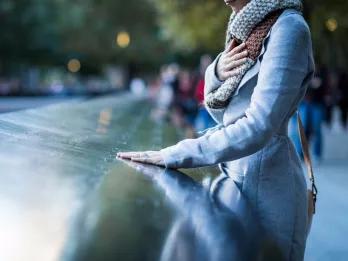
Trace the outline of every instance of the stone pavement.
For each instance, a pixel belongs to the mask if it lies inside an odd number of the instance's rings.
[[[348,243],[346,239],[348,232],[348,161],[344,162],[327,162],[316,168],[317,180],[317,185],[319,189],[319,198],[317,208],[317,213],[314,218],[311,233],[308,240],[306,255],[306,260],[311,261],[325,261],[329,260],[342,261],[348,260]]]
[[[312,230],[307,243],[306,261],[325,261],[329,260],[342,261],[348,260],[348,243],[346,237],[348,234],[348,133],[339,128],[336,120],[332,130],[324,129],[324,135],[325,139],[324,146],[324,161],[319,165],[315,167],[315,171],[317,178],[317,185],[319,189],[319,198],[317,208],[317,213],[314,218]]]

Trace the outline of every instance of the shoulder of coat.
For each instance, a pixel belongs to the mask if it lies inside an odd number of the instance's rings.
[[[309,33],[309,27],[302,14],[300,11],[293,9],[286,9],[280,16],[274,25],[273,29],[272,30],[278,27],[282,27],[283,28],[290,33],[295,31],[305,33]]]

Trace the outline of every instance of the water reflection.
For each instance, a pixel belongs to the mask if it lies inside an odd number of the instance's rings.
[[[0,219],[0,260],[6,260],[17,261],[24,260],[58,260],[64,248],[65,241],[69,234],[69,224],[79,210],[81,205],[81,201],[79,197],[76,184],[74,180],[61,178],[53,174],[49,174],[41,172],[31,175],[29,179],[22,173],[9,172],[7,173],[1,172],[0,195],[0,208],[1,212]]]
[[[111,108],[108,108],[104,109],[100,112],[98,120],[98,126],[96,132],[100,134],[105,134],[108,132],[108,128],[111,122],[112,118],[112,110]]]
[[[257,224],[256,218],[237,186],[232,179],[222,175],[213,181],[208,187],[202,185],[183,173],[173,170],[165,169],[154,166],[125,161],[129,165],[150,178],[163,190],[170,201],[177,211],[178,215],[173,223],[162,249],[161,256],[161,260],[165,261],[170,260],[270,260],[281,260],[274,255],[274,248],[265,245],[267,241],[262,237],[263,233]]]

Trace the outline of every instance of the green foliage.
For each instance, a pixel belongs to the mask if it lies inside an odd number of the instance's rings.
[[[131,61],[150,64],[162,62],[168,52],[165,42],[159,40],[159,31],[156,21],[156,15],[154,7],[146,1],[132,0],[123,1],[107,0],[9,0],[0,0],[0,66],[8,68],[12,63],[16,68],[18,64],[38,64],[48,65],[52,64],[65,65],[68,59],[74,57],[81,59],[84,63],[96,67],[109,63],[125,63]],[[121,31],[128,31],[131,37],[130,47],[123,49],[116,45],[116,34]]]
[[[0,0],[0,64],[6,65],[23,63],[38,64],[59,64],[64,65],[69,58],[76,57],[96,67],[109,63],[125,63],[132,62],[156,66],[165,61],[174,54],[178,54],[182,57],[193,57],[197,52],[207,52],[216,53],[222,49],[224,44],[226,25],[231,11],[222,0],[70,0]],[[305,5],[305,15],[310,24],[313,35],[313,41],[318,61],[337,67],[347,67],[348,50],[345,46],[348,34],[348,3],[344,0],[306,0]],[[117,46],[115,42],[116,36],[119,31],[128,31],[131,37],[130,47],[123,49]],[[332,32],[327,29],[326,23],[329,18],[337,19],[338,29]]]
[[[140,63],[150,61],[154,62],[163,57],[165,47],[164,43],[159,41],[158,34],[158,27],[155,21],[156,14],[153,6],[146,2],[141,2],[138,0],[116,1],[104,0],[84,0],[84,3],[79,3],[76,8],[76,12],[83,10],[80,21],[76,26],[67,28],[64,33],[65,38],[64,45],[65,49],[72,53],[76,51],[86,55],[96,61],[102,63],[111,63],[131,61],[136,61]],[[119,31],[125,31],[129,33],[131,38],[131,42],[129,47],[125,49],[118,47],[116,43],[116,36]]]
[[[225,36],[225,25],[228,19],[230,12],[230,10],[225,7],[222,1],[210,0],[180,0],[176,1],[170,0],[150,0],[156,5],[160,15],[159,21],[162,26],[162,36],[172,41],[175,47],[185,51],[191,51],[195,49],[205,49],[211,51],[215,51],[223,47]]]
[[[218,52],[222,48],[224,40],[224,35],[230,9],[226,7],[222,0],[151,0],[157,7],[160,14],[160,22],[164,31],[164,35],[174,43],[175,47],[181,50],[193,50],[203,48],[210,51]],[[307,0],[304,2],[305,8],[305,15],[310,24],[313,36],[313,42],[316,55],[318,61],[335,67],[347,67],[348,55],[348,51],[345,47],[348,35],[348,19],[347,15],[348,9],[348,3],[344,0]],[[337,20],[338,24],[337,30],[333,32],[329,31],[326,26],[326,22],[329,18],[333,18]]]
[[[58,24],[55,22],[58,15],[56,5],[58,1],[31,0],[33,1],[19,0],[15,1],[7,0],[2,0],[0,4],[0,54],[2,60],[32,60],[30,59],[44,60],[48,54],[54,52],[58,46]]]
[[[328,1],[324,0],[318,0],[316,1],[312,0],[310,1],[306,1],[306,9],[308,13],[307,17],[311,28],[316,59],[319,63],[323,63],[332,67],[333,68],[343,68],[348,69],[348,49],[345,47],[348,39],[348,19],[347,15],[348,9],[348,5],[346,1],[342,0],[332,0]],[[333,32],[329,31],[326,24],[329,19],[336,19],[338,28]]]

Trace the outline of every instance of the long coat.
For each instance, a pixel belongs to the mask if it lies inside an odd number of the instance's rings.
[[[271,29],[264,41],[261,53],[256,63],[246,74],[239,85],[228,106],[224,109],[207,109],[219,125],[219,127],[196,139],[186,139],[173,146],[161,150],[167,168],[191,168],[218,164],[225,173],[239,183],[242,191],[256,210],[261,223],[278,243],[285,260],[303,260],[306,238],[307,216],[307,203],[306,182],[300,160],[287,134],[288,123],[304,95],[308,84],[313,75],[314,67],[310,29],[301,14],[295,10],[290,9],[283,12]],[[218,58],[209,66],[206,72],[205,95],[223,84],[216,77],[215,71]]]

